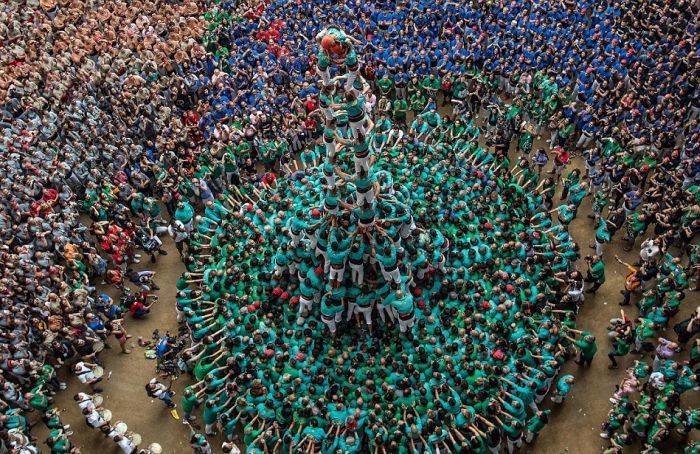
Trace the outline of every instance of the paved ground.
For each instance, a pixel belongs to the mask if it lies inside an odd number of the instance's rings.
[[[606,328],[609,319],[619,314],[620,293],[626,270],[614,262],[613,257],[616,252],[627,262],[636,261],[636,249],[629,253],[623,251],[618,236],[605,250],[607,281],[594,298],[588,295],[579,319],[579,327],[592,331],[598,339],[599,351],[590,369],[583,369],[572,363],[565,365],[563,372],[572,372],[578,378],[572,393],[564,404],[555,409],[550,422],[533,445],[524,447],[522,452],[551,453],[597,453],[605,443],[599,438],[600,426],[611,406],[608,400],[628,365],[639,356],[628,356],[620,361],[620,370],[608,370]],[[165,453],[189,453],[189,428],[173,418],[161,401],[153,401],[145,395],[144,385],[154,374],[155,361],[144,359],[144,349],[136,346],[129,356],[119,353],[117,342],[113,341],[114,349],[103,352],[105,370],[112,373],[111,379],[104,381],[104,406],[112,411],[115,420],[122,420],[128,424],[129,429],[142,435],[144,447],[153,442],[161,443]],[[175,301],[175,282],[184,269],[171,239],[163,238],[168,256],[161,256],[157,264],[152,265],[146,260],[135,268],[157,270],[156,282],[161,286],[160,299],[146,320],[128,320],[127,327],[135,342],[139,335],[149,340],[154,329],[177,331],[173,306]],[[68,390],[56,396],[58,407],[66,410],[63,419],[76,430],[72,440],[86,453],[98,453],[107,454],[120,452],[117,446],[96,431],[87,428],[72,398],[77,391],[89,391],[73,377],[65,377],[66,371],[61,371],[62,378],[68,382]],[[592,221],[584,215],[590,211],[590,200],[584,200],[580,215],[571,225],[571,231],[584,256],[590,252],[588,245],[593,237]],[[683,304],[678,319],[687,315],[700,301],[697,293],[690,293]],[[172,385],[178,393],[175,397],[178,404],[181,390],[190,379],[182,377]],[[33,433],[43,442],[47,432],[40,421]],[[668,445],[668,452],[672,452],[681,440],[674,438]],[[210,441],[217,451],[222,441],[215,439]],[[576,159],[572,165],[583,169],[582,161]],[[636,316],[636,308],[630,307],[631,314]],[[669,336],[675,340],[675,333],[669,330]],[[585,269],[585,264],[581,261],[580,268]],[[117,294],[112,288],[108,293]]]

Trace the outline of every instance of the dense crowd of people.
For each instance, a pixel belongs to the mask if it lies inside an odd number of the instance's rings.
[[[680,401],[682,394],[688,391],[700,389],[694,372],[689,365],[666,359],[659,361],[655,359],[653,368],[643,361],[635,361],[633,366],[628,369],[614,396],[610,399],[614,406],[609,412],[607,421],[603,425],[602,438],[610,440],[611,446],[604,452],[613,453],[622,452],[623,448],[632,444],[637,439],[641,440],[641,453],[658,453],[663,452],[660,445],[670,437],[673,430],[683,437],[687,437],[691,431],[698,428],[698,408],[681,408]],[[690,440],[684,448],[684,452],[693,452],[700,448],[700,443]]]
[[[206,436],[220,430],[227,434],[226,452],[241,444],[250,452],[290,450],[424,452],[513,452],[544,429],[550,411],[539,407],[546,396],[561,404],[575,381],[558,370],[569,357],[589,366],[598,348],[593,334],[576,329],[578,307],[605,283],[606,266],[624,266],[628,270],[621,305],[636,304],[640,314],[611,321],[611,368],[632,350],[657,352],[648,385],[641,385],[638,363],[626,374],[604,433],[615,453],[639,435],[650,453],[677,427],[686,435],[694,426],[694,409],[681,409],[679,394],[696,386],[695,358],[686,366],[672,359],[700,330],[696,315],[674,326],[679,342],[652,342],[680,309],[693,280],[699,285],[700,182],[697,6],[689,2],[429,2],[112,2],[46,1],[7,3],[0,12],[2,112],[2,262],[2,432],[4,445],[18,452],[37,452],[22,413],[31,409],[53,417],[50,394],[63,388],[53,369],[67,364],[97,392],[99,377],[89,377],[113,334],[126,355],[125,314],[144,318],[156,298],[153,273],[132,271],[141,251],[155,261],[164,251],[159,235],[171,234],[188,271],[178,281],[177,317],[190,328],[192,343],[180,363],[197,378],[181,399],[186,418],[201,404]],[[587,196],[592,201],[592,254],[582,252],[567,230]],[[627,249],[641,246],[638,262],[614,264],[605,250],[618,232]],[[75,451],[60,420],[49,442],[53,453]],[[96,291],[99,284],[115,284],[126,293],[119,303]],[[192,445],[200,451],[212,450],[203,435],[192,432]],[[586,171],[569,168],[572,156],[583,156]],[[546,137],[550,150],[534,148],[538,135]],[[646,411],[646,425],[624,427]],[[89,228],[80,224],[81,213],[92,219]]]
[[[191,141],[190,133],[177,117],[176,100],[185,97],[183,78],[189,62],[203,55],[203,49],[196,41],[203,31],[204,21],[195,2],[157,5],[151,2],[40,1],[6,2],[0,10],[1,65],[0,85],[2,141],[0,230],[2,237],[0,296],[2,303],[2,413],[2,443],[11,452],[39,452],[22,412],[34,410],[42,413],[51,431],[46,441],[53,453],[77,451],[62,423],[55,423],[51,395],[66,385],[57,381],[55,369],[68,365],[73,371],[99,362],[99,350],[109,346],[108,339],[114,336],[123,350],[128,336],[122,318],[132,308],[96,292],[96,285],[107,283],[123,286],[130,278],[129,264],[139,262],[135,249],[140,231],[152,240],[161,227],[159,213],[163,192],[155,186],[152,171],[174,169],[175,145]],[[81,214],[89,215],[94,222],[88,228],[80,223]],[[97,379],[87,373],[83,377],[95,388]],[[160,167],[152,160],[157,145]]]

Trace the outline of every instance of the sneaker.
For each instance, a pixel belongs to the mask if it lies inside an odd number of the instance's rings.
[[[606,433],[600,433],[600,437],[604,439],[608,439],[611,437]]]
[[[67,384],[64,382],[60,382],[59,385],[59,387],[61,390],[65,390],[67,388]]]
[[[167,251],[163,250],[164,249],[160,249],[158,250],[159,254],[164,255],[168,255]]]
[[[142,257],[141,254],[137,254],[139,253],[135,254],[134,255],[135,258],[140,258]]]
[[[103,389],[101,387],[97,387],[92,390],[96,393],[102,393]]]
[[[612,397],[608,399],[610,400],[609,401],[613,404],[616,404],[618,402],[617,399],[616,399]]]
[[[132,262],[133,263],[137,264],[141,262],[139,259],[135,258],[134,258]]]

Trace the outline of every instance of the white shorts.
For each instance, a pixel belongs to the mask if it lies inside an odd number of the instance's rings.
[[[325,316],[322,316],[321,318],[323,322],[329,329],[331,333],[335,333],[337,329],[337,322],[339,322],[342,318],[342,311],[339,311],[335,313],[334,317],[329,318]]]
[[[344,264],[342,268],[337,269],[335,268],[331,265],[329,273],[329,278],[331,281],[336,280],[342,280],[344,275],[345,270],[345,266]]]
[[[359,174],[362,171],[369,172],[369,161],[370,157],[368,154],[368,156],[360,158],[355,157],[354,160],[355,172]]]
[[[370,188],[368,191],[364,192],[356,191],[356,204],[359,206],[366,204],[373,204],[375,197],[375,192],[374,188]]]
[[[389,272],[385,271],[383,267],[382,266],[381,271],[383,276],[386,281],[392,281],[397,284],[401,284],[401,275],[399,271],[398,267],[397,267],[393,270]]]
[[[362,133],[362,135],[365,135],[365,128],[364,126],[366,122],[366,118],[364,116],[361,121],[357,122],[354,122],[350,121],[349,124],[353,134],[353,137],[356,138],[358,137],[358,133]]]
[[[313,300],[309,300],[305,298],[302,294],[299,299],[299,305],[298,312],[300,316],[302,314],[304,310],[306,310],[310,312],[312,309]]]
[[[356,305],[354,310],[354,314],[362,314],[364,317],[366,324],[370,325],[372,324],[372,320],[371,315],[373,310],[372,305],[371,305],[367,307],[358,306]]]
[[[334,159],[336,155],[337,151],[337,149],[335,141],[328,143],[327,141],[325,144],[327,155],[330,159]]]
[[[328,175],[324,173],[323,176],[326,181],[327,185],[332,188],[335,188],[336,186],[336,175],[334,174]]]
[[[411,222],[402,224],[399,231],[401,238],[404,239],[408,238],[411,234],[416,228],[415,222],[411,218]]]
[[[400,332],[402,332],[402,333],[406,332],[413,327],[415,320],[415,315],[413,315],[409,318],[404,320],[397,314],[398,323],[399,323]]]

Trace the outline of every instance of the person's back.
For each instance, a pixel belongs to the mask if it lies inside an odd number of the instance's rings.
[[[169,336],[166,335],[159,341],[156,347],[156,356],[159,357],[163,357],[170,349],[169,340],[170,340]]]
[[[382,251],[382,253],[376,253],[376,258],[379,262],[382,267],[386,270],[388,269],[392,269],[396,267],[396,249],[392,247],[385,247]]]

